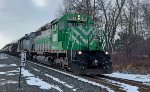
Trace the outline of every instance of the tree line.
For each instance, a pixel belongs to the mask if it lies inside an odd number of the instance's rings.
[[[84,14],[92,17],[95,23],[95,25],[100,32],[100,29],[103,29],[103,31],[106,35],[106,40],[105,38],[106,44],[106,48],[109,52],[113,54],[120,53],[127,55],[150,55],[150,46],[149,48],[150,42],[150,1],[148,0],[63,0],[63,2],[58,11],[57,16],[61,16],[61,15],[69,13],[73,13]]]

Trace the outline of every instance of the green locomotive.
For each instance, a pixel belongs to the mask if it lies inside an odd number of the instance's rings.
[[[31,48],[26,50],[29,51],[31,58],[38,61],[38,57],[43,56],[44,56],[44,60],[51,65],[55,67],[63,68],[64,69],[68,69],[78,74],[94,74],[111,73],[112,69],[112,64],[108,52],[105,51],[105,37],[103,33],[101,33],[98,37],[97,35],[97,31],[95,27],[94,28],[94,23],[91,17],[85,15],[77,14],[65,14],[65,15],[59,18],[52,21],[53,22],[48,23],[40,28],[35,32],[34,33],[35,36],[30,37],[30,42],[30,47]],[[33,41],[34,38],[34,45],[31,41]]]
[[[50,25],[47,24],[47,26],[51,26],[49,27],[51,28],[46,31],[48,32],[41,32],[44,34],[40,35],[42,37],[38,37],[36,40],[36,45],[39,46],[44,46],[48,44],[50,44],[49,48],[46,47],[46,49],[47,50],[54,51],[72,50],[83,50],[87,49],[92,50],[104,50],[103,43],[96,41],[95,36],[96,28],[95,30],[94,24],[91,18],[87,16],[83,15],[73,14],[67,14],[62,17],[58,19],[53,21]],[[41,51],[45,50],[44,48],[43,47],[39,47],[39,48],[39,51]],[[40,48],[42,48],[44,49],[41,49]]]

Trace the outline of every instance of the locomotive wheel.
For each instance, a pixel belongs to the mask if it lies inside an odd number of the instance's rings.
[[[54,65],[54,58],[52,57],[48,57],[48,61],[53,68]]]
[[[78,62],[73,60],[77,58],[75,58],[77,51],[72,51],[72,57],[73,61],[71,61],[71,51],[67,51],[68,65],[67,69],[65,70],[75,73],[73,74],[78,74],[79,71],[77,70],[80,68],[78,63],[76,63]]]
[[[57,63],[56,66],[58,69],[61,69],[61,67],[60,63]]]
[[[60,68],[63,69],[64,69],[63,66],[62,62],[60,62]]]
[[[31,55],[30,58],[30,60],[33,60],[33,55]]]
[[[37,62],[37,61],[36,57],[38,56],[34,56],[33,61],[36,62]]]

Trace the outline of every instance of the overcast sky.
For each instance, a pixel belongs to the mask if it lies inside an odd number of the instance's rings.
[[[34,31],[40,27],[41,26],[49,22],[55,18],[56,18],[56,13],[58,9],[60,4],[61,4],[62,0],[0,0],[0,48],[1,48],[6,44],[10,42],[18,39],[26,34]]]

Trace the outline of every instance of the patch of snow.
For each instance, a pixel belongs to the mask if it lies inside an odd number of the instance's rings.
[[[6,67],[8,65],[4,64],[0,64],[0,67]]]
[[[0,72],[0,74],[5,74],[5,72]]]
[[[1,83],[0,84],[1,85],[11,84],[15,84],[19,82],[16,81],[12,81],[8,80],[10,81],[5,81]]]
[[[25,81],[27,81],[27,84],[31,85],[35,85],[40,87],[42,89],[48,89],[46,90],[53,88],[59,91],[60,92],[64,92],[56,85],[50,84],[41,80],[41,79],[34,77],[34,75],[30,73],[29,72],[29,71],[24,69],[23,67],[22,69],[22,73],[24,77],[29,77],[26,79],[29,79]]]
[[[48,77],[49,77],[55,81],[56,81],[61,84],[62,84],[71,89],[74,91],[78,90],[76,89],[74,89],[73,86],[70,85],[63,81],[62,81],[59,79],[50,75],[46,74],[44,74]]]
[[[46,74],[44,75],[48,77],[49,77],[55,81],[62,84],[71,89],[74,91],[76,91],[76,89],[72,88],[74,87],[70,85],[63,81],[62,81],[59,79],[50,75]],[[32,67],[31,66],[32,69],[38,72],[40,72],[40,71]]]
[[[125,90],[127,92],[139,92],[138,89],[140,89],[136,86],[129,85],[124,83],[122,83],[115,81],[107,79],[102,78],[105,80],[112,83],[112,84],[122,87],[122,90]]]
[[[16,64],[0,64],[0,67],[7,67],[18,66]]]
[[[11,70],[13,71],[8,71],[6,72],[13,73],[18,73],[20,71],[18,70]]]
[[[6,74],[9,75],[16,75],[12,73],[8,73],[10,74]]]
[[[2,80],[6,80],[4,79],[0,79],[0,80],[4,81]]]
[[[39,70],[34,68],[32,69],[36,71],[39,72]]]
[[[45,74],[45,76],[49,77],[55,81],[66,86],[67,87],[73,90],[74,91],[76,91],[76,89],[72,88],[74,87],[70,85],[63,81],[62,81],[59,79],[48,74]],[[32,67],[31,66],[32,69],[38,72],[41,72],[39,70]]]
[[[7,59],[8,58],[6,54],[0,54],[0,59]]]
[[[104,74],[108,76],[115,77],[125,79],[136,81],[144,83],[142,84],[150,85],[150,74],[146,75],[134,74],[128,74],[117,72],[115,72],[111,74]]]
[[[16,75],[12,73],[18,73],[20,72],[16,70],[12,70],[12,71],[0,72],[0,74],[12,75]]]
[[[18,66],[15,64],[10,64],[10,66]]]
[[[23,67],[21,70],[24,77],[34,77],[34,75],[30,73],[29,72],[29,71],[24,69]]]
[[[5,75],[3,74],[10,75],[15,75],[15,74],[8,72],[0,72],[0,74]]]
[[[79,80],[93,85],[96,86],[103,88],[110,92],[115,92],[109,88],[108,87],[98,83],[91,81],[87,80],[87,79],[76,76],[65,72],[61,71],[51,68],[38,64],[34,63],[34,64],[47,68],[52,70],[66,75]],[[32,61],[31,63],[33,63]]]

